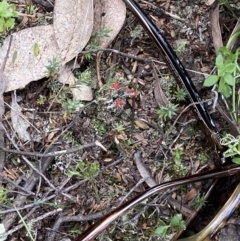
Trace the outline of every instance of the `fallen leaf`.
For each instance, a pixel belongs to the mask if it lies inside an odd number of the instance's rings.
[[[145,139],[142,133],[134,133],[133,136],[135,138],[139,141],[146,145],[148,144],[148,143],[147,139]]]
[[[135,124],[142,129],[147,130],[145,129],[149,129],[149,126],[143,121],[138,119],[134,121]]]
[[[216,0],[208,0],[207,3],[208,5],[212,5],[215,1]]]
[[[96,142],[95,140],[95,144],[100,147],[105,151],[107,152],[107,149],[100,143],[101,142],[97,140]]]
[[[154,87],[155,85],[154,91],[154,95],[157,103],[159,107],[164,106],[166,106],[169,102],[162,89],[161,86],[160,80],[157,73],[156,68],[153,64],[153,73],[155,81],[154,82]]]
[[[210,71],[210,67],[209,66],[205,66],[201,68],[201,72],[209,72]]]
[[[198,195],[198,191],[195,189],[193,189],[189,191],[184,197],[184,202],[187,202],[193,199]]]
[[[210,9],[210,18],[211,28],[213,43],[215,49],[215,53],[218,54],[218,52],[219,48],[223,46],[222,36],[221,34],[221,30],[219,22],[219,4],[216,4],[215,7]]]
[[[48,135],[45,141],[45,142],[50,143],[53,141],[53,137],[54,137],[56,133],[57,135],[57,131],[53,131],[49,134]]]
[[[89,86],[82,84],[72,88],[71,89],[73,95],[73,99],[75,99],[83,101],[90,101],[93,99],[93,95],[92,88]],[[61,83],[66,84],[73,86],[75,86],[76,80],[72,72],[72,69],[74,65],[74,61],[71,61],[71,62],[62,67],[60,72],[59,75],[58,81]]]
[[[25,29],[12,34],[12,41],[9,52],[4,71],[7,80],[5,92],[23,88],[28,84],[33,81],[41,79],[45,77],[47,72],[46,66],[49,66],[49,61],[54,57],[61,62],[60,52],[55,42],[53,28],[52,24],[47,26],[41,26]],[[10,37],[7,37],[4,42],[2,47],[0,49],[0,65],[2,65],[5,57],[7,53]],[[36,43],[39,47],[39,54],[36,56],[33,51],[33,48]],[[17,57],[16,58],[13,63],[13,57]]]
[[[128,136],[124,133],[117,135],[117,137],[119,140],[123,140],[124,141],[128,140]]]
[[[95,0],[94,3],[94,14],[95,12],[94,21],[93,34],[100,30],[107,29],[111,29],[110,34],[109,32],[108,37],[101,38],[99,44],[100,47],[105,48],[113,41],[121,29],[124,23],[126,15],[126,7],[123,1],[121,0]]]
[[[102,161],[106,162],[110,162],[114,159],[110,158],[106,158]]]
[[[65,1],[59,0],[55,0],[54,13],[54,17],[53,24],[56,41],[61,53],[61,56],[64,64],[76,57],[78,53],[82,51],[85,46],[90,38],[92,33],[93,23],[93,0],[71,0]]]
[[[157,185],[156,181],[154,179],[148,170],[146,166],[143,162],[142,160],[139,152],[136,152],[134,155],[134,160],[138,169],[138,170],[141,175],[145,180],[145,181],[149,187],[152,187]]]
[[[11,117],[13,128],[16,132],[21,140],[25,141],[29,141],[30,140],[30,136],[27,130],[30,125],[26,121],[22,116],[21,112],[22,110],[22,109],[18,104],[13,94],[12,96],[11,113]]]

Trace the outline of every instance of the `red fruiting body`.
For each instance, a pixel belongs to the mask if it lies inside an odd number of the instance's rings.
[[[112,84],[112,86],[115,90],[119,90],[120,89],[120,85],[119,82],[116,82]]]
[[[123,107],[125,103],[124,102],[122,99],[116,99],[114,103],[116,108]]]
[[[129,96],[131,98],[135,98],[136,97],[136,93],[134,89],[127,89],[126,92]]]

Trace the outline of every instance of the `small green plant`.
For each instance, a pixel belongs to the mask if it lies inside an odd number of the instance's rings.
[[[173,232],[180,231],[178,230],[185,229],[186,227],[186,226],[181,214],[177,214],[172,217],[172,218],[169,225],[167,225],[164,221],[160,220],[159,221],[159,227],[155,230],[155,234],[160,235],[158,236],[164,237],[166,236],[169,230],[171,230]]]
[[[113,30],[109,28],[105,28],[101,30],[96,32],[90,39],[90,40],[85,49],[86,51],[95,50],[99,48],[99,43],[100,39],[104,38],[109,37],[109,33]],[[95,58],[95,53],[87,53],[89,54],[85,54],[86,59],[89,61],[93,60],[94,56]]]
[[[37,104],[42,105],[44,105],[47,99],[46,96],[40,95],[37,101]]]
[[[93,126],[98,135],[102,136],[103,135],[105,134],[107,130],[106,127],[105,123],[103,121],[99,120],[95,120],[97,119],[93,120]]]
[[[191,206],[196,209],[200,208],[205,205],[205,197],[204,196],[200,196],[195,198],[194,198],[191,203]]]
[[[240,48],[237,49],[235,53],[233,53],[226,47],[221,47],[218,54],[216,58],[215,64],[218,70],[217,74],[213,75],[211,75],[207,78],[206,78],[204,82],[204,86],[209,87],[216,85],[218,86],[218,92],[222,94],[225,98],[228,98],[232,96],[232,111],[234,118],[237,123],[238,119],[238,109],[240,105],[240,94],[236,92],[236,83],[239,83],[239,79],[240,67],[238,63]]]
[[[80,101],[76,99],[68,99],[62,103],[62,107],[65,113],[67,113],[71,114],[76,112],[79,107],[80,103]]]
[[[130,33],[131,41],[130,45],[132,45],[135,39],[137,38],[141,39],[143,36],[144,31],[143,33],[143,27],[141,25],[137,25],[133,30],[132,29]]]
[[[4,188],[1,186],[0,187],[0,204],[2,204],[6,202],[7,198],[8,191]]]
[[[80,228],[79,225],[80,227],[79,223],[77,223],[73,226],[74,227],[70,229],[70,233],[75,237],[79,235],[80,234],[81,234]]]
[[[30,223],[26,223],[21,214],[16,207],[14,207],[18,215],[26,230],[27,234],[27,235],[30,239],[31,241],[35,241],[35,240],[32,234],[32,224]]]
[[[182,177],[186,175],[187,171],[186,167],[182,164],[182,156],[184,153],[183,149],[181,147],[177,146],[173,152],[174,165],[173,168],[174,173],[176,176],[177,177]]]
[[[230,157],[232,158],[232,162],[237,163],[235,164],[240,164],[240,136],[236,137],[235,137],[230,134],[226,134],[226,136],[222,138],[221,143],[223,145],[228,147],[228,151],[227,149],[223,154],[225,158]]]
[[[60,67],[60,62],[57,61],[56,57],[53,57],[52,60],[48,60],[49,64],[50,65],[46,66],[47,70],[47,76],[52,78],[56,78],[57,75]]]
[[[174,155],[174,161],[177,166],[180,166],[182,161],[182,156],[184,153],[182,148],[181,147],[177,147],[173,153]]]
[[[123,133],[125,129],[125,127],[121,124],[116,123],[115,125],[114,123],[114,129],[118,131],[119,133]]]
[[[174,96],[177,101],[185,101],[186,95],[187,95],[185,90],[182,88],[181,88],[178,86],[176,91],[174,92]]]
[[[171,104],[173,103],[169,103],[165,106],[161,106],[157,111],[156,109],[156,114],[158,115],[160,120],[166,121],[167,118],[171,118],[170,119],[175,115],[176,115],[177,108],[178,104],[177,105]]]
[[[177,46],[175,50],[175,52],[179,53],[179,54],[185,51],[187,42],[183,40],[179,41],[178,40]]]
[[[81,72],[77,71],[76,74],[77,81],[76,82],[76,86],[77,88],[79,84],[80,85],[85,84],[85,85],[93,87],[92,84],[93,86],[93,73],[91,69],[89,68],[88,68],[83,72]]]
[[[4,1],[0,2],[0,33],[1,33],[11,28],[15,23],[15,19],[18,15],[16,11],[15,12],[16,8],[15,4],[8,4],[6,0],[2,0]]]
[[[92,163],[88,161],[84,162],[82,162],[82,161],[78,163],[74,169],[72,169],[68,172],[68,176],[70,177],[75,176],[80,179],[87,179],[91,184],[97,199],[100,203],[100,198],[97,187],[95,183],[95,177],[97,174],[99,170],[99,164],[97,163]]]
[[[207,162],[208,158],[206,154],[205,153],[201,153],[198,155],[198,159],[202,162],[200,163],[205,164]]]

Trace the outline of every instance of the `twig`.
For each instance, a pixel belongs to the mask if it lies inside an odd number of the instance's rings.
[[[74,216],[69,216],[59,217],[57,221],[55,223],[48,237],[47,241],[53,241],[55,237],[55,235],[60,226],[63,222],[84,222],[96,219],[99,219],[103,217],[104,216],[102,211],[92,214],[85,216],[81,214]],[[111,210],[109,209],[105,211],[109,212]]]
[[[109,52],[113,53],[118,54],[125,57],[139,61],[147,63],[151,63],[152,62],[166,66],[166,63],[164,62],[162,62],[153,58],[145,58],[139,57],[135,55],[131,54],[127,54],[123,52],[121,52],[115,49],[103,48],[97,48],[99,49],[95,49],[87,51],[82,51],[79,53],[85,55],[83,54],[96,53],[102,51]],[[197,71],[196,71],[189,69],[185,69],[188,70],[190,72],[201,75],[207,76],[209,76],[204,73]]]
[[[0,145],[3,146],[4,146],[4,129],[1,127],[3,126],[2,121],[2,117],[4,114],[5,110],[4,103],[4,99],[3,95],[5,91],[6,87],[6,78],[4,74],[4,70],[11,46],[12,40],[12,36],[11,34],[8,47],[7,52],[0,70],[0,121],[2,125],[0,127]],[[4,152],[0,150],[0,173],[2,173],[5,163],[5,154]],[[1,182],[1,178],[0,180]]]
[[[32,223],[32,224],[44,219],[50,216],[56,215],[58,213],[62,211],[61,207],[60,209],[59,207],[58,209],[51,211],[40,216],[34,219],[28,221],[31,223]],[[23,227],[25,225],[21,223],[22,224],[20,224],[16,226],[12,229],[7,232],[0,234],[0,238],[6,237],[11,234],[12,234]]]
[[[41,157],[52,157],[59,156],[61,155],[74,153],[84,149],[96,146],[96,144],[94,141],[93,143],[89,143],[76,148],[75,148],[68,150],[64,150],[42,154],[37,152],[33,152],[21,151],[10,149],[0,146],[0,149],[6,152],[10,153],[14,153],[14,154],[30,156]]]
[[[32,171],[32,173],[25,183],[23,187],[25,189],[28,191],[31,191],[39,179],[39,170],[38,170],[34,167],[35,171],[36,169],[38,172]],[[41,160],[39,161],[40,165],[39,169],[42,169],[41,170],[41,177],[42,175],[45,180],[48,180],[43,174],[50,164],[52,162],[53,158],[54,157],[45,157]],[[6,215],[2,222],[3,223],[6,230],[8,230],[10,226],[11,227],[17,216],[17,213],[11,213],[7,215]],[[13,203],[14,206],[18,207],[22,205],[25,201],[26,200],[26,196],[19,195],[18,194]],[[49,185],[53,186],[54,190],[56,190],[56,188],[51,184]],[[26,159],[23,155],[23,159],[24,157],[26,162]],[[30,162],[27,159],[28,163]],[[16,144],[14,143],[13,143],[14,145]],[[57,147],[52,147],[55,148]]]
[[[38,201],[34,203],[25,205],[21,207],[10,208],[6,209],[8,210],[0,211],[0,214],[5,214],[9,213],[16,212],[16,210],[20,211],[21,210],[32,208],[40,205],[47,202],[48,201],[54,198],[55,196],[56,198],[56,194],[54,194],[50,196]]]

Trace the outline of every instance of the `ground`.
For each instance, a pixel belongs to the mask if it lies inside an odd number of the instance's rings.
[[[6,107],[3,123],[9,135],[24,154],[7,153],[3,174],[8,178],[3,181],[3,186],[8,192],[2,199],[0,214],[3,223],[11,223],[9,230],[13,230],[6,240],[73,240],[81,233],[111,210],[152,186],[144,175],[148,169],[152,181],[156,184],[215,168],[220,159],[209,137],[191,108],[185,109],[189,104],[184,90],[178,86],[154,45],[129,10],[124,26],[109,48],[119,51],[125,55],[103,52],[100,60],[96,62],[100,68],[101,80],[104,85],[100,88],[95,69],[95,53],[89,59],[83,54],[79,55],[80,68],[75,71],[75,75],[93,88],[93,101],[83,102],[81,107],[76,110],[76,103],[66,101],[73,98],[68,88],[59,83],[51,76],[29,84],[25,89],[17,90],[18,102],[31,125],[29,129],[32,140],[26,143],[16,138],[12,127],[9,107]],[[150,198],[123,215],[105,231],[99,235],[97,240],[174,240],[185,225],[191,222],[191,216],[203,205],[207,206],[216,205],[207,215],[201,216],[188,232],[198,232],[203,228],[231,194],[229,186],[234,186],[238,179],[227,179],[225,185],[219,185],[214,195],[221,195],[221,200],[205,203],[205,196],[212,184],[210,181],[185,185],[180,188],[173,188]],[[215,66],[215,53],[209,16],[211,8],[206,1],[154,1],[138,1],[147,14],[151,15],[159,28],[186,67],[194,83],[207,105],[220,131],[228,131],[226,124],[219,113],[211,110],[211,91],[207,88],[203,88],[203,81]],[[224,5],[220,9],[220,23],[224,45],[237,21]],[[69,150],[66,155],[29,156],[27,152],[36,152],[41,153]],[[49,1],[39,1],[39,11],[51,23],[51,7],[43,8],[41,4]],[[9,105],[13,96],[9,92],[4,94],[4,101]],[[6,136],[4,145],[10,149],[15,149],[11,142]],[[135,153],[140,153],[140,164],[136,165]],[[234,10],[239,15],[240,6],[233,2]],[[26,224],[18,228],[19,222],[24,217]],[[159,109],[165,103],[168,107],[164,112]],[[166,233],[158,230],[161,226],[166,226]],[[38,173],[32,171],[30,165],[37,167]],[[22,207],[17,214],[14,207]],[[134,54],[138,58],[131,58],[130,54]],[[213,240],[221,240],[218,235]],[[172,224],[175,217],[177,225]],[[156,234],[157,229],[163,236]],[[171,13],[170,17],[163,11]],[[40,171],[42,179],[38,179]],[[26,230],[32,234],[32,239]],[[78,151],[71,152],[72,148]]]

